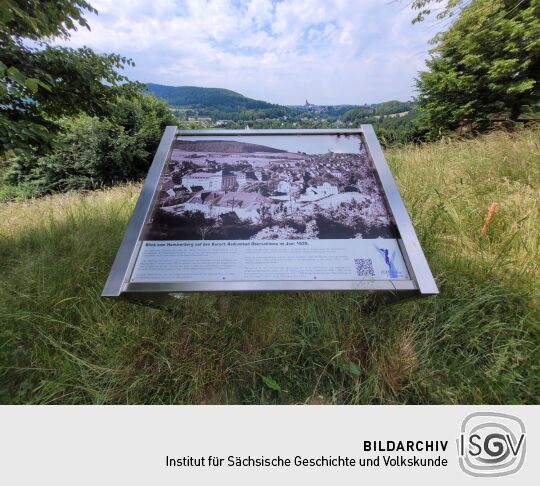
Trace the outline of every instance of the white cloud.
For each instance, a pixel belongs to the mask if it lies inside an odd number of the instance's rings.
[[[421,26],[411,26],[413,14],[404,3],[381,0],[290,0],[275,2],[269,0],[155,0],[151,2],[139,0],[92,1],[100,15],[87,15],[92,30],[81,29],[72,35],[69,45],[78,46],[87,45],[101,52],[116,52],[132,57],[137,65],[127,73],[137,80],[174,85],[189,85],[225,87],[259,99],[288,104],[301,103],[307,98],[314,103],[358,103],[380,101],[394,98],[407,99],[413,94],[413,79],[422,67],[430,34]]]

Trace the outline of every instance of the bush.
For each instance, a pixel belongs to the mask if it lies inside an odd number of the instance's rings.
[[[80,189],[93,189],[127,181],[141,179],[146,175],[153,154],[159,143],[164,127],[175,122],[166,104],[149,95],[139,95],[131,99],[119,98],[115,104],[111,105],[109,115],[105,118],[92,117],[84,114],[77,117],[62,120],[62,132],[55,142],[53,152],[42,156],[30,155],[13,158],[6,174],[7,181],[12,184],[22,184],[30,186],[36,195],[61,191]]]

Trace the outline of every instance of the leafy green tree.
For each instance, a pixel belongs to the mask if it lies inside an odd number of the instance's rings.
[[[88,48],[74,49],[50,46],[50,38],[69,38],[70,32],[78,27],[89,28],[83,16],[84,10],[96,12],[85,0],[57,0],[44,2],[39,0],[0,0],[0,141],[1,145],[0,154],[34,150],[43,153],[50,145],[60,127],[56,120],[60,117],[84,112],[93,115],[101,115],[107,112],[109,103],[121,92],[134,92],[141,87],[136,83],[126,83],[127,78],[117,72],[126,65],[133,64],[131,60],[116,54],[99,55]]]
[[[419,109],[426,115],[425,119],[432,134],[437,134],[465,123],[481,128],[487,126],[490,116],[504,116],[516,121],[523,111],[540,99],[540,0],[473,0],[461,9],[459,15],[447,31],[437,35],[434,41],[436,45],[427,64],[429,71],[420,73],[417,83]],[[450,7],[454,8],[461,2],[449,2]],[[421,3],[425,6],[432,2],[426,1]],[[448,15],[448,10],[443,10],[443,15]]]

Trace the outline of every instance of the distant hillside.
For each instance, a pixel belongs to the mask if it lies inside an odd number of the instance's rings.
[[[403,114],[412,111],[415,107],[415,103],[411,101],[404,101],[406,102],[394,100],[366,106],[356,107],[347,111],[343,115],[342,120],[346,122],[365,123],[365,119],[374,117],[389,116],[393,116],[399,114]]]
[[[279,105],[273,105],[267,102],[256,100],[246,97],[239,93],[230,90],[219,88],[207,88],[191,86],[169,86],[150,83],[147,83],[147,89],[157,97],[166,101],[171,107],[208,108],[214,108],[232,105],[246,109],[270,109]]]
[[[244,142],[218,140],[190,141],[182,140],[175,143],[175,148],[188,152],[207,152],[230,153],[254,153],[261,152],[282,153],[286,151],[266,146]]]

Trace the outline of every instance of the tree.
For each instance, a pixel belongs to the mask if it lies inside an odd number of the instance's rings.
[[[464,123],[470,124],[480,128],[487,126],[490,116],[506,116],[516,121],[525,108],[534,104],[540,99],[540,0],[473,0],[470,4],[462,8],[458,17],[446,32],[440,34],[433,40],[436,45],[427,64],[429,71],[421,72],[417,81],[419,109],[425,114],[425,119],[432,134],[455,128]],[[454,7],[459,2],[451,2]]]
[[[26,184],[31,193],[38,195],[52,192],[79,189],[93,189],[131,180],[139,180],[146,175],[154,151],[158,144],[165,126],[173,124],[174,120],[166,103],[151,96],[139,92],[128,98],[121,97],[109,106],[109,110],[103,118],[81,114],[75,117],[67,117],[57,121],[61,131],[55,138],[52,148],[46,154],[40,155],[26,152],[12,158],[6,174],[6,180],[13,184]]]
[[[28,151],[46,152],[60,127],[57,121],[59,117],[85,112],[91,115],[101,115],[108,111],[108,104],[120,93],[133,93],[142,87],[137,83],[127,83],[127,78],[117,72],[125,66],[133,64],[131,60],[116,54],[99,55],[88,48],[74,49],[51,46],[45,39],[60,38],[66,39],[77,26],[89,28],[82,11],[96,12],[85,0],[58,0],[43,2],[39,0],[0,0],[0,142],[2,146],[0,154]]]
[[[419,22],[424,20],[426,16],[436,13],[436,18],[439,20],[455,15],[463,4],[465,0],[415,0],[410,4],[413,9],[419,10],[417,17],[413,19],[413,23]]]

